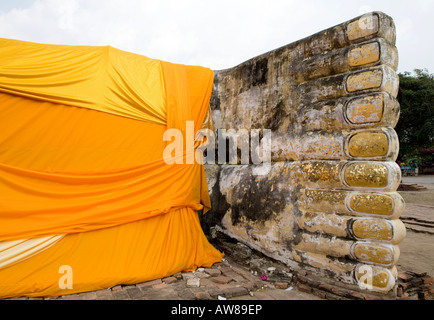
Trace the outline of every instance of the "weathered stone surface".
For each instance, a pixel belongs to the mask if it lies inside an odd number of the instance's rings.
[[[399,256],[399,244],[405,236],[405,228],[399,219],[404,209],[404,201],[396,191],[401,179],[401,172],[395,161],[400,147],[394,128],[399,118],[397,63],[398,55],[395,45],[395,27],[392,19],[381,12],[367,14],[247,61],[231,69],[216,71],[211,106],[216,135],[234,129],[236,139],[232,137],[227,148],[227,135],[218,140],[217,149],[221,150],[217,164],[205,165],[213,210],[200,218],[206,232],[213,227],[245,244],[298,270],[308,270],[365,289],[387,293],[395,287],[397,275],[395,265]],[[248,144],[249,135],[251,144],[255,133],[261,139],[258,145],[246,155],[242,142]],[[270,130],[271,139],[269,163],[266,156],[266,130]],[[237,150],[235,158],[228,159],[227,150]],[[259,163],[253,151],[260,155]]]

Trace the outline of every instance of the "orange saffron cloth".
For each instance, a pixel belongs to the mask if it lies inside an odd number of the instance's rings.
[[[59,235],[66,235],[45,250],[0,269],[0,297],[36,296],[55,296],[102,289],[121,284],[133,284],[169,276],[181,271],[191,271],[200,266],[208,267],[221,260],[223,255],[208,242],[200,226],[198,210],[208,211],[211,207],[203,164],[165,164],[163,152],[168,143],[162,140],[166,129],[174,128],[185,132],[186,121],[194,121],[195,133],[199,130],[208,112],[213,80],[213,71],[207,68],[168,63],[108,47],[46,45],[0,38],[0,158],[0,245],[9,241]],[[72,288],[64,288],[58,283],[63,275],[62,266],[69,266],[72,271]]]

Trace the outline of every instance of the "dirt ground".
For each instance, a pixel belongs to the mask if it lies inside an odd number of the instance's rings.
[[[424,186],[428,190],[418,191],[401,191],[399,192],[406,202],[406,210],[402,216],[403,220],[407,227],[407,236],[399,245],[401,254],[398,263],[398,271],[402,266],[402,269],[409,269],[418,272],[427,272],[430,276],[434,275],[434,228],[432,228],[432,233],[416,232],[410,229],[412,225],[407,225],[406,220],[413,217],[421,217],[427,221],[434,221],[434,176],[423,176],[419,177],[403,177],[403,183],[410,184],[416,184]],[[429,222],[430,226],[433,223]]]

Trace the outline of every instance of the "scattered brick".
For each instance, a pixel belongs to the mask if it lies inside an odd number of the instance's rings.
[[[211,295],[207,292],[196,292],[195,295],[196,300],[212,300],[212,299]]]
[[[274,284],[275,288],[280,289],[287,289],[288,287],[288,283],[286,282],[277,282],[277,280]]]
[[[248,291],[246,288],[242,287],[229,287],[231,288],[223,289],[224,296],[227,298],[237,297],[239,296],[248,295]]]
[[[226,284],[230,282],[231,280],[232,282],[232,278],[225,276],[220,276],[212,278],[212,281],[219,284]]]
[[[233,285],[229,284],[217,284],[217,287],[222,290],[233,287]]]
[[[256,276],[250,273],[242,273],[237,271],[237,273],[239,273],[242,277],[248,281],[249,281],[253,282],[258,280],[258,276]]]
[[[192,279],[188,279],[186,285],[189,288],[195,288],[200,287],[200,279],[196,278],[190,278]]]
[[[118,286],[115,286],[111,288],[112,292],[115,292],[123,290],[121,285],[116,285]]]
[[[192,291],[188,288],[183,288],[185,289],[177,290],[176,291],[178,297],[184,300],[195,300],[196,298]]]
[[[196,277],[195,276],[192,272],[187,272],[189,273],[182,273],[182,279],[185,281],[187,281]]]
[[[424,281],[423,280],[422,278],[415,278],[417,279],[413,279],[411,282],[413,286],[418,286],[422,285]]]
[[[298,290],[303,292],[310,293],[312,292],[312,288],[311,287],[306,285],[302,283],[299,283],[297,286]]]
[[[406,282],[408,282],[412,277],[403,272],[398,272],[398,278],[403,281]]]
[[[228,277],[237,282],[244,282],[245,280],[246,279],[237,273],[233,271],[225,273],[225,276]]]
[[[426,284],[433,284],[434,282],[434,281],[433,277],[432,277],[427,276],[423,277],[423,283]]]
[[[163,282],[166,284],[171,284],[177,281],[178,279],[176,277],[172,276],[173,277],[169,277],[162,279],[162,283]]]
[[[207,291],[210,295],[213,298],[217,299],[219,295],[220,296],[223,296],[223,290],[219,289],[221,288],[214,287],[210,287],[212,288],[208,288]]]
[[[233,272],[233,269],[230,267],[226,266],[222,266],[220,269],[220,270],[223,274],[231,272]]]
[[[205,273],[209,274],[211,277],[215,277],[221,275],[221,271],[219,269],[215,269],[207,268],[206,270],[205,268]]]
[[[334,289],[337,292],[341,291],[343,289],[335,288],[332,286],[328,284],[320,284],[318,287],[319,289],[324,290],[329,292],[333,292]]]
[[[347,288],[340,287],[330,286],[328,291],[331,293],[339,295],[345,297],[351,298],[353,295],[354,294],[358,292],[351,290]]]
[[[197,272],[196,274],[196,278],[197,277],[201,279],[204,279],[210,277],[210,275],[206,273],[201,272]]]
[[[165,283],[159,283],[161,284],[156,284],[152,286],[153,288],[157,289],[161,289],[167,286],[167,284]]]
[[[150,281],[149,281],[138,284],[135,286],[140,288],[143,287],[150,286],[154,285],[163,283],[162,282],[162,279],[158,279]]]
[[[214,283],[210,278],[203,278],[205,279],[200,279],[200,286],[203,287],[212,287],[216,285],[215,281]]]

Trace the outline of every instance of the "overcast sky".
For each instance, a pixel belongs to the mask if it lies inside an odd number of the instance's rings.
[[[400,56],[399,72],[410,71],[416,68],[426,68],[434,74],[433,54],[434,50],[434,0],[350,0],[207,0],[96,0],[0,0],[0,37],[45,43],[79,45],[110,45],[117,48],[154,58],[176,63],[207,66],[215,71],[232,67],[248,59],[346,21],[370,11],[381,11],[391,16],[397,26],[397,45]]]

